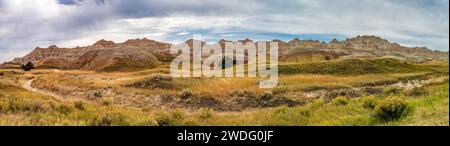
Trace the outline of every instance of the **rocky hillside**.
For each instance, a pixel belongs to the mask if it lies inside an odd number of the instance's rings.
[[[123,43],[115,43],[111,41],[101,40],[90,46],[70,48],[60,48],[54,45],[47,48],[35,48],[32,52],[21,58],[17,58],[10,62],[4,64],[10,66],[23,64],[29,61],[41,68],[75,69],[89,70],[106,71],[131,70],[154,67],[160,64],[163,59],[162,57],[167,56],[164,51],[170,49],[170,44],[155,41],[144,38],[145,39],[136,39],[128,40]]]
[[[89,46],[84,47],[66,48],[60,48],[54,45],[47,48],[35,48],[32,52],[25,56],[0,65],[0,68],[16,67],[29,61],[34,63],[37,67],[44,68],[73,69],[104,71],[137,70],[141,69],[152,68],[164,61],[169,61],[174,57],[169,54],[171,44],[145,39],[131,39],[121,43],[115,43],[112,41],[101,40]],[[386,57],[419,62],[430,60],[435,60],[448,61],[448,52],[433,51],[425,47],[405,47],[395,43],[390,42],[377,36],[359,36],[341,41],[335,39],[329,42],[324,42],[313,40],[304,40],[296,39],[286,42],[279,40],[272,40],[279,43],[280,60],[288,62],[296,62],[322,60],[332,60],[342,58],[381,57]],[[242,43],[255,42],[249,39],[239,40]],[[226,41],[222,39],[218,43],[223,47]],[[191,46],[193,40],[189,40],[185,42]]]
[[[312,40],[306,40],[294,39],[288,42],[284,42],[280,41],[280,51],[285,59],[292,59],[293,55],[294,57],[315,56],[321,58],[330,59],[337,58],[342,56],[346,58],[365,57],[380,57],[384,56],[399,59],[406,59],[411,61],[422,62],[428,60],[432,60],[449,61],[448,52],[437,51],[433,51],[425,47],[408,47],[402,46],[396,43],[392,43],[386,40],[376,36],[358,36],[356,37],[347,39],[343,41],[339,41],[334,39],[328,43]],[[279,41],[278,39],[273,41]]]

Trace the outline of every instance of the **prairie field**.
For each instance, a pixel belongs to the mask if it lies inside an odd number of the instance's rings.
[[[105,126],[115,125],[122,126],[142,125],[147,126],[200,125],[198,126],[217,125],[223,126],[230,125],[271,125],[314,126],[320,125],[331,126],[395,125],[449,125],[449,99],[448,62],[407,63],[391,59],[347,59],[349,60],[319,61],[307,63],[280,63],[278,86],[270,89],[259,88],[259,78],[174,78],[170,76],[169,66],[164,64],[152,69],[118,72],[46,69],[35,69],[28,72],[16,69],[0,69],[0,125],[82,125]]]

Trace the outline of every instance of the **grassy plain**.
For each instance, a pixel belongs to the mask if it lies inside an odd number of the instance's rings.
[[[167,64],[147,70],[128,72],[96,72],[92,71],[39,69],[28,72],[17,70],[0,70],[0,125],[143,125],[328,125],[449,125],[448,62],[429,62],[420,64],[410,63],[389,59],[376,59],[374,60],[342,60],[295,64],[280,64],[280,72],[279,85],[272,89],[262,89],[258,87],[258,78],[170,78]],[[379,113],[383,103],[394,97],[399,98],[406,108],[400,117],[390,120],[380,118]]]

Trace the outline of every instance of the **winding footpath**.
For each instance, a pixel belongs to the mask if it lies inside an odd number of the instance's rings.
[[[33,79],[29,80],[28,80],[23,83],[22,87],[27,90],[30,91],[34,92],[39,93],[53,97],[57,99],[64,99],[63,97],[51,92],[46,91],[35,88],[31,86],[33,82]]]

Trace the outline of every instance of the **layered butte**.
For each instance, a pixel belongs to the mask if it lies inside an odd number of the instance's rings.
[[[170,55],[169,51],[171,44],[143,38],[144,39],[131,39],[121,43],[116,43],[112,41],[100,40],[92,45],[83,47],[67,48],[61,48],[54,45],[44,48],[37,47],[33,51],[26,55],[8,62],[3,63],[0,67],[5,68],[14,68],[26,63],[31,62],[39,68],[74,69],[102,71],[120,71],[137,70],[153,68],[165,61],[171,61],[174,56]],[[359,36],[341,41],[334,39],[329,42],[323,42],[315,40],[306,40],[294,39],[287,42],[280,40],[272,40],[279,43],[280,61],[289,62],[298,62],[352,58],[383,57],[389,57],[408,61],[421,62],[429,60],[433,60],[448,61],[448,52],[437,51],[433,51],[425,47],[408,47],[402,46],[396,43],[392,43],[386,40],[376,36]],[[238,41],[244,43],[257,43],[248,39]],[[225,42],[231,42],[223,39],[218,42],[223,48]],[[192,40],[185,41],[188,45],[192,46]]]

